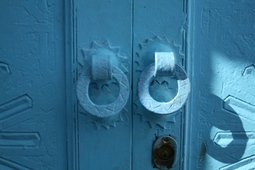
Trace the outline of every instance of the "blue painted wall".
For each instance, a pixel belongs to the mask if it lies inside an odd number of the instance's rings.
[[[10,0],[10,1],[0,1],[0,97],[0,169],[36,169],[40,170],[47,169],[66,169],[67,165],[67,146],[65,92],[65,74],[64,27],[64,5],[62,1],[58,1],[48,0],[49,1]]]
[[[153,150],[157,145],[161,136],[167,136],[173,141],[176,152],[172,169],[230,170],[235,169],[251,169],[255,167],[254,151],[255,134],[254,129],[255,115],[255,90],[254,86],[255,66],[254,50],[255,40],[255,2],[251,0],[226,0],[220,1],[200,0],[196,1],[178,0],[145,1],[89,0],[84,1],[78,0],[62,2],[58,0],[28,1],[9,0],[0,2],[0,144],[0,169],[86,169],[90,170],[137,169],[155,169],[153,158]],[[191,92],[185,105],[175,112],[164,115],[148,109],[140,102],[138,85],[141,81],[142,73],[155,62],[155,52],[170,52],[174,54],[176,63],[184,75],[186,71],[191,84]],[[152,78],[150,85],[146,86],[152,97],[159,102],[169,102],[180,90],[175,74],[169,73],[165,75],[159,75]]]
[[[186,164],[187,169],[252,169],[255,167],[254,160],[254,108],[255,105],[254,101],[254,67],[255,59],[254,55],[255,31],[254,33],[255,23],[254,17],[255,11],[255,5],[254,1],[233,1],[226,0],[224,1],[198,1],[190,3],[189,20],[189,29],[188,38],[189,50],[188,71],[191,76],[192,87],[186,122],[187,124],[186,133],[187,139],[186,148]]]

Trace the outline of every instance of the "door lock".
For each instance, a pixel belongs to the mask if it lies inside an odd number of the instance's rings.
[[[154,143],[153,152],[153,161],[154,167],[156,167],[160,169],[169,169],[173,167],[175,161],[176,153],[176,141],[170,136],[164,136],[157,138]]]

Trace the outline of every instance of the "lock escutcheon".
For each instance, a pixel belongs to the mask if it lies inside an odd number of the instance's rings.
[[[176,145],[177,147],[175,140],[170,136],[163,136],[158,138],[157,138],[154,143],[153,152],[153,162],[154,166],[160,169],[168,169],[172,168],[175,162],[176,152]]]

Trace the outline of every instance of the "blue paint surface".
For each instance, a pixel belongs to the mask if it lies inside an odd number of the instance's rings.
[[[242,1],[232,0],[199,0],[195,2],[184,0],[137,1],[97,0],[77,0],[64,2],[57,0],[27,1],[12,0],[0,2],[0,121],[0,169],[54,169],[123,170],[140,169],[153,170],[155,166],[162,167],[153,161],[153,151],[161,138],[168,137],[173,141],[175,154],[172,169],[199,170],[211,170],[254,169],[255,132],[254,128],[255,116],[255,90],[254,86],[255,66],[254,50],[255,42],[255,2],[251,0]],[[154,110],[146,109],[139,98],[139,90],[146,88],[152,97],[159,102],[170,102],[185,86],[179,86],[177,78],[188,80],[191,85],[188,100],[178,102],[178,106],[185,106],[167,114],[159,114]],[[156,70],[167,68],[167,73],[161,74],[152,69],[150,82],[138,88],[139,84],[147,75],[142,72],[151,65],[155,67],[155,62],[162,62]],[[155,52],[173,54],[175,64],[179,66],[174,68],[170,60],[155,61]]]
[[[255,1],[201,1],[190,4],[189,19],[190,26],[188,35],[189,37],[189,46],[188,73],[192,75],[191,80],[192,84],[191,95],[187,109],[188,113],[186,121],[187,126],[186,131],[186,163],[185,165],[186,169],[219,169],[223,170],[228,169],[254,169],[255,165],[253,160],[254,150],[254,118],[255,100],[254,76],[253,71],[255,60],[254,52],[255,36],[254,30],[255,26],[254,13],[255,15]]]
[[[10,0],[10,1],[0,1],[0,33],[0,126],[0,169],[4,170],[11,169],[20,169],[24,170],[33,169],[42,170],[47,169],[51,170],[60,169],[66,169],[67,165],[67,147],[66,143],[67,139],[66,120],[65,91],[65,77],[64,42],[64,10],[62,1],[46,1]]]

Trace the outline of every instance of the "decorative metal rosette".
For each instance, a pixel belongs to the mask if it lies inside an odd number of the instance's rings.
[[[181,50],[181,45],[177,45],[174,41],[169,39],[165,37],[159,37],[157,36],[153,38],[145,40],[145,41],[139,44],[139,48],[137,51],[135,60],[136,64],[136,68],[135,69],[137,77],[135,77],[138,81],[142,71],[146,69],[150,65],[155,62],[154,53],[157,52],[173,52],[176,60],[176,64],[183,65],[184,59],[184,54]],[[143,122],[148,122],[151,127],[154,127],[156,124],[162,128],[167,129],[169,124],[176,121],[176,114],[183,111],[181,110],[176,111],[172,114],[168,114],[164,115],[156,114],[145,109],[142,105],[137,96],[134,103],[135,110],[135,114],[140,115]],[[154,78],[151,82],[152,89],[160,89],[166,93],[158,94],[158,96],[154,96],[164,101],[160,102],[165,102],[171,100],[166,94],[171,94],[173,97],[177,92],[178,90],[172,79],[168,79],[159,76]],[[149,92],[153,95],[153,91]]]
[[[108,41],[105,41],[101,43],[96,42],[92,42],[88,47],[81,50],[81,53],[78,58],[78,80],[77,92],[80,104],[83,107],[79,107],[79,112],[86,116],[86,124],[93,124],[98,129],[102,128],[108,129],[111,127],[115,127],[117,122],[126,121],[128,118],[128,110],[127,106],[125,106],[128,99],[128,95],[123,94],[124,96],[118,92],[122,92],[122,86],[129,84],[126,77],[128,73],[129,63],[128,58],[124,55],[120,53],[120,48],[111,46]],[[78,91],[85,90],[79,80],[82,76],[88,79],[87,74],[90,70],[91,65],[88,63],[92,63],[92,57],[99,54],[105,54],[111,56],[112,74],[114,78],[107,80],[95,80],[94,82],[92,78],[90,83],[88,86],[83,80],[83,84],[86,84],[89,90],[85,93]],[[117,108],[119,104],[113,105],[115,104],[111,104],[117,101],[115,100],[125,100],[123,106],[125,108],[121,109]],[[91,101],[96,104],[91,107],[91,111],[99,113],[89,113],[90,111],[86,108],[84,108],[85,105],[89,105]],[[109,112],[108,116],[101,116],[102,110],[105,105],[108,113]],[[83,100],[81,96],[85,94],[88,95],[89,101]],[[124,88],[125,92],[129,94],[129,88],[128,86]],[[120,74],[117,71],[115,74],[115,70],[119,70]],[[111,106],[111,108],[108,108],[107,105]],[[117,110],[116,114],[112,113]],[[86,72],[84,75],[84,70]],[[125,82],[125,84],[122,83]],[[112,107],[114,105],[114,108]]]

